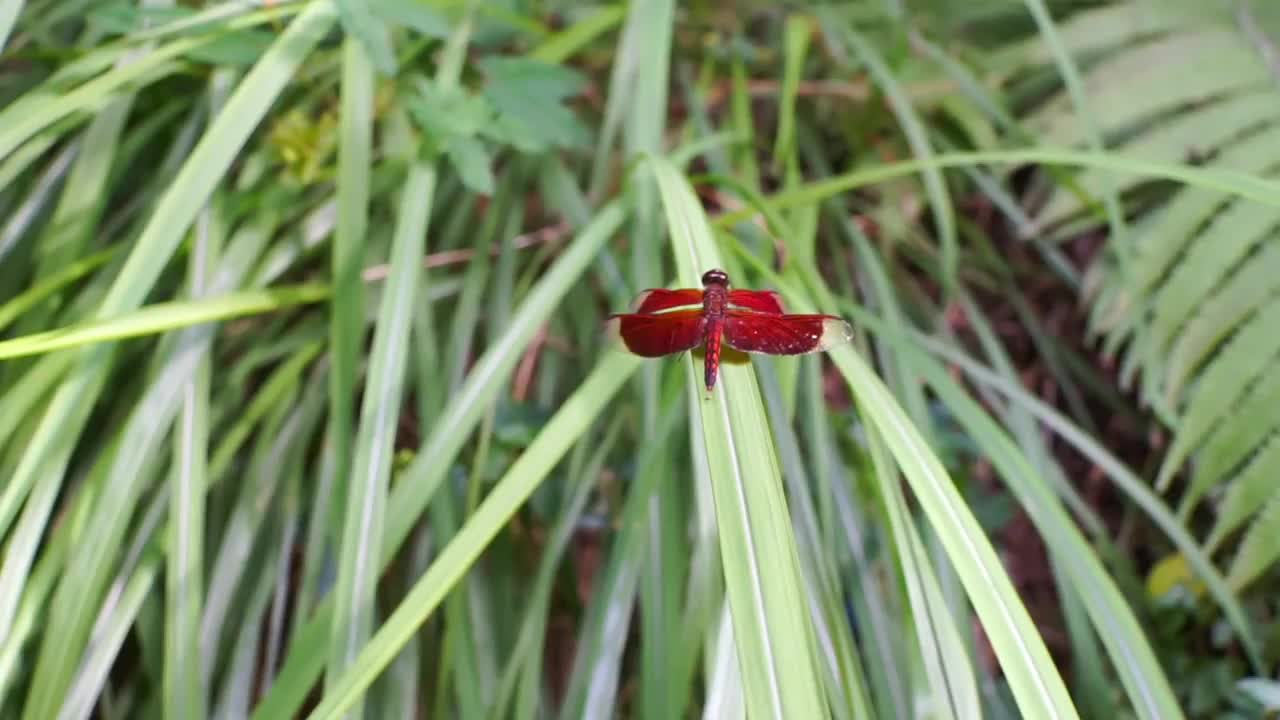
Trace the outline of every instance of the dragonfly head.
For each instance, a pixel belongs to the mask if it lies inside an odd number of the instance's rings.
[[[703,274],[701,281],[704,286],[709,286],[713,284],[719,285],[727,287],[729,283],[727,275],[723,270],[717,269],[712,269]]]

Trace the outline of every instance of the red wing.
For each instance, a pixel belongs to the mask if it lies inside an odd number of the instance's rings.
[[[842,318],[828,315],[770,315],[730,310],[724,323],[724,339],[732,347],[741,351],[783,355],[795,355],[821,351],[852,339],[852,328]]]
[[[784,314],[779,294],[773,291],[756,291],[735,289],[729,291],[728,298],[729,305],[757,312],[778,315]]]
[[[641,314],[623,314],[611,316],[608,321],[610,335],[620,338],[630,352],[643,357],[658,357],[691,349],[702,343],[705,320],[704,313],[700,310],[674,311],[655,315]]]
[[[646,290],[638,295],[632,306],[632,311],[636,313],[652,313],[687,306],[701,306],[703,302],[703,291],[699,289],[679,289],[673,290],[657,288]]]

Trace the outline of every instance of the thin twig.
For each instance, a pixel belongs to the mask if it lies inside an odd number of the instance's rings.
[[[526,233],[516,236],[510,241],[513,248],[522,249],[558,241],[569,233],[569,225],[563,221]],[[427,269],[469,262],[474,256],[474,249],[459,249],[429,254],[423,258],[423,267]],[[365,268],[362,273],[363,282],[375,282],[383,280],[389,275],[390,265],[385,263]],[[489,252],[491,257],[495,257],[501,248],[495,248]]]
[[[545,323],[539,327],[526,350],[520,362],[513,382],[512,393],[513,400],[518,403],[524,402],[528,394],[538,357],[547,338],[548,328]]]
[[[797,97],[833,97],[856,101],[865,101],[873,97],[874,87],[869,81],[861,80],[848,81],[802,81],[797,87]],[[954,82],[947,80],[918,84],[907,88],[908,95],[914,100],[921,101],[936,100],[954,94],[958,89]],[[748,81],[746,87],[748,95],[754,98],[776,96],[782,91],[781,81],[762,79]],[[715,107],[723,103],[732,92],[732,85],[727,81],[723,81],[713,87],[707,98],[708,106]]]

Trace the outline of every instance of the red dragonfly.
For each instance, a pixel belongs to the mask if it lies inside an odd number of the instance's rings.
[[[632,313],[611,315],[608,321],[610,333],[620,338],[630,352],[643,357],[659,357],[705,346],[704,368],[706,389],[710,393],[716,382],[720,360],[722,342],[739,351],[783,355],[796,355],[822,351],[852,338],[852,327],[840,317],[815,314],[785,314],[777,292],[731,289],[727,275],[722,269],[711,269],[702,276],[703,289],[649,289],[640,294],[633,303]]]

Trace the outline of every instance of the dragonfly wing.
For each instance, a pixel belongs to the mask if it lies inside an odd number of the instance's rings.
[[[734,289],[728,292],[728,301],[731,307],[735,307],[756,312],[778,315],[784,314],[779,293],[772,291],[758,291]]]
[[[773,315],[756,312],[731,311],[727,315],[724,325],[724,339],[732,347],[738,350],[779,355],[796,355],[821,351],[850,340],[852,336],[852,327],[840,317],[825,315]]]
[[[632,313],[652,313],[691,306],[701,307],[703,303],[703,291],[699,289],[679,289],[675,290],[657,288],[646,290],[637,296],[632,306]]]
[[[608,322],[609,334],[621,341],[630,352],[643,357],[657,357],[692,349],[702,343],[705,320],[704,313],[700,310],[673,311],[657,314],[623,314],[611,316]]]

